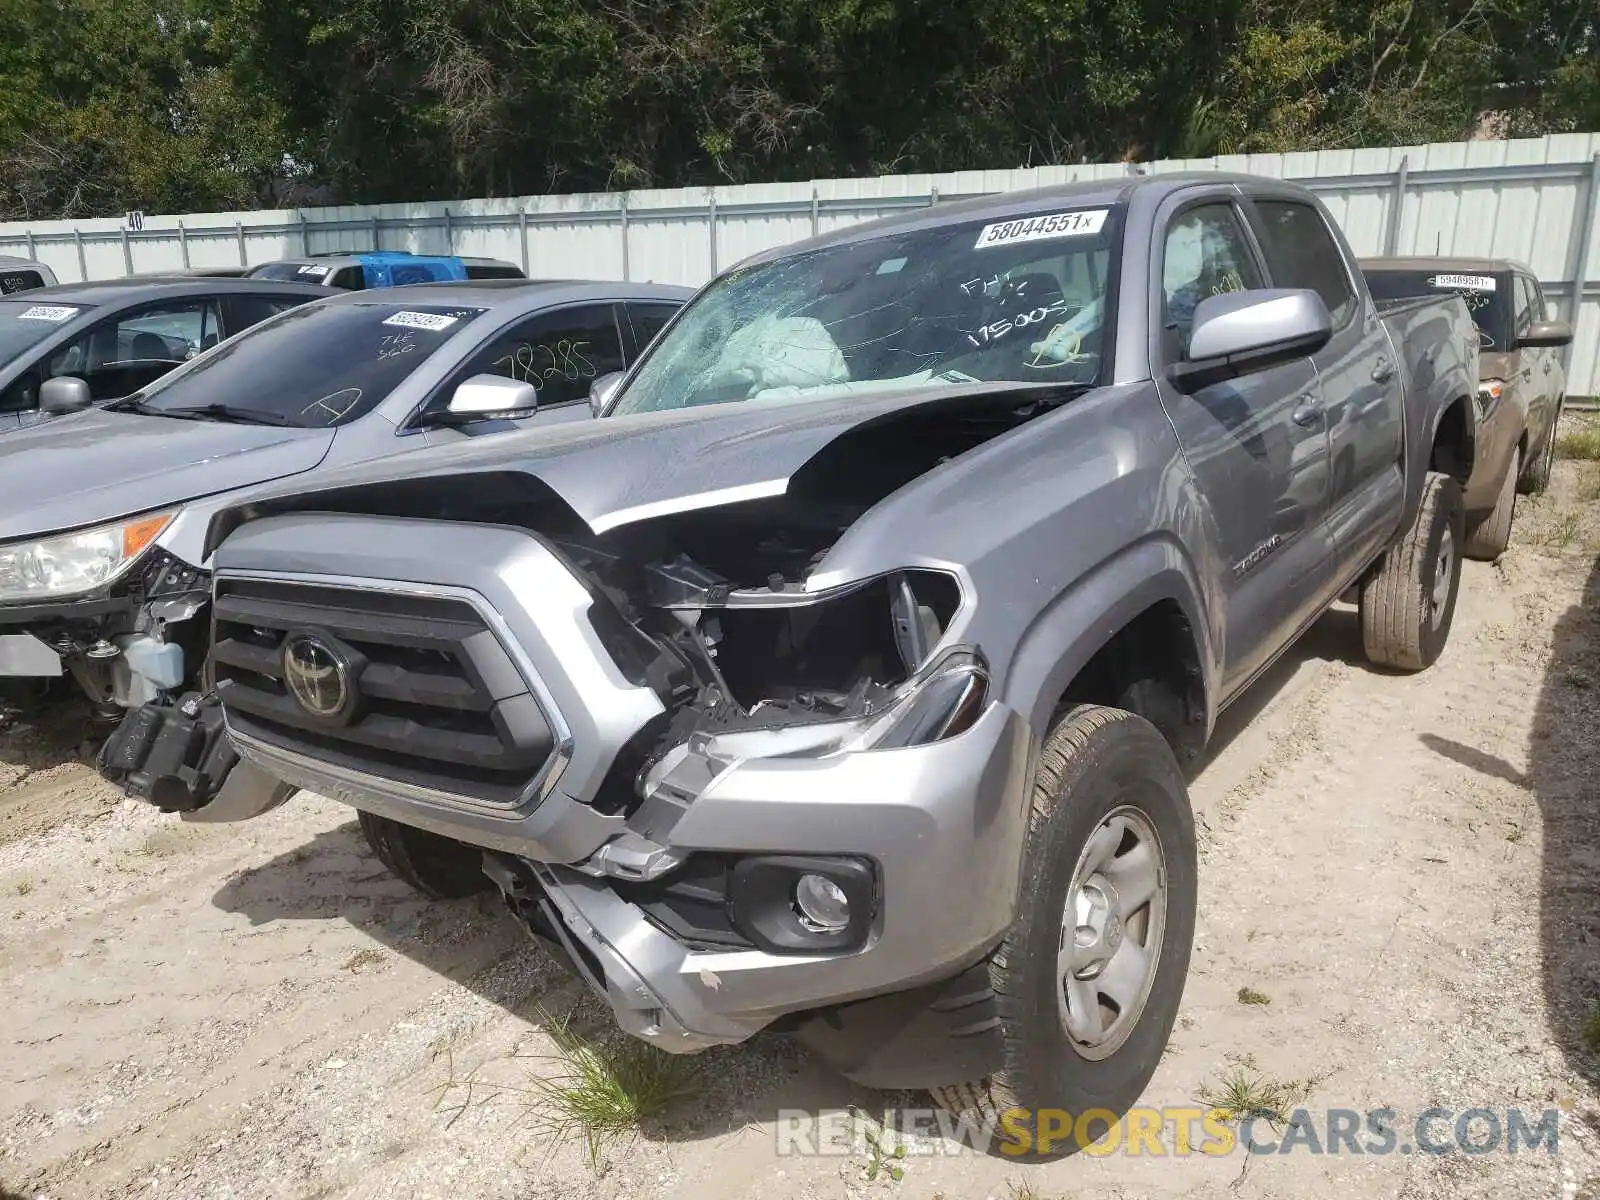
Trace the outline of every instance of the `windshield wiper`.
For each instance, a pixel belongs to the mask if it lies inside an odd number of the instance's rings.
[[[183,419],[302,428],[297,422],[281,414],[267,410],[232,406],[221,403],[212,403],[200,406],[165,409],[154,409],[142,405],[136,410],[150,414]]]

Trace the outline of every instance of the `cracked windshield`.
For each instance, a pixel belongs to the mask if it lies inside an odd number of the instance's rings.
[[[357,303],[297,307],[249,330],[120,404],[148,415],[317,428],[333,427],[351,421],[376,407],[466,323],[486,310],[452,306]],[[211,369],[227,361],[233,364],[223,388],[211,377]]]
[[[979,222],[846,244],[737,271],[709,288],[664,335],[612,409],[618,415],[736,401],[799,396],[818,398],[912,386],[941,386],[995,382],[1094,385],[1101,378],[1102,326],[1115,225],[1108,207],[1044,212],[986,224]]]

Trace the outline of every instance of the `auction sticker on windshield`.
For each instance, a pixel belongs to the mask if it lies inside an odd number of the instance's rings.
[[[1440,274],[1429,277],[1428,283],[1433,287],[1443,289],[1462,289],[1492,292],[1496,291],[1496,280],[1491,276],[1455,274]]]
[[[381,323],[386,326],[394,326],[434,331],[440,331],[448,328],[457,322],[459,317],[435,313],[408,311],[402,311],[394,314]]]
[[[1099,233],[1110,210],[1082,210],[1019,218],[985,226],[978,237],[973,249],[977,249],[1065,237],[1090,236]]]
[[[18,319],[54,322],[64,322],[77,315],[79,310],[75,307],[63,306],[35,305],[18,314]]]

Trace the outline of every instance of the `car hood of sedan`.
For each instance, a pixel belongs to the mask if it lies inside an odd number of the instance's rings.
[[[82,528],[220,493],[285,478],[315,467],[325,458],[336,432],[329,429],[298,429],[151,416],[97,409],[56,419],[0,437],[0,543]]]

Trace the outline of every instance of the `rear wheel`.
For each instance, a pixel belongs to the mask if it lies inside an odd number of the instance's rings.
[[[1127,711],[1088,705],[1073,708],[1060,718],[1047,740],[1035,779],[1017,919],[988,963],[1005,1045],[1003,1069],[984,1080],[934,1089],[941,1105],[979,1125],[988,1125],[1021,1156],[1060,1157],[1092,1143],[1140,1097],[1159,1061],[1176,1017],[1190,958],[1196,903],[1196,847],[1193,817],[1180,767],[1164,737],[1149,722]]]
[[[1511,535],[1517,491],[1516,485],[1521,473],[1522,455],[1519,449],[1509,467],[1494,508],[1489,515],[1469,527],[1465,543],[1465,555],[1475,560],[1492,562],[1499,558],[1508,547]]]
[[[1413,672],[1433,665],[1447,643],[1459,589],[1464,523],[1461,487],[1452,477],[1430,471],[1424,480],[1422,500],[1412,528],[1385,555],[1376,571],[1361,584],[1360,611],[1365,651],[1371,662]]]
[[[359,823],[366,840],[382,863],[394,874],[420,893],[433,899],[456,899],[488,890],[493,885],[482,869],[483,856],[481,849],[365,812],[359,812]]]

